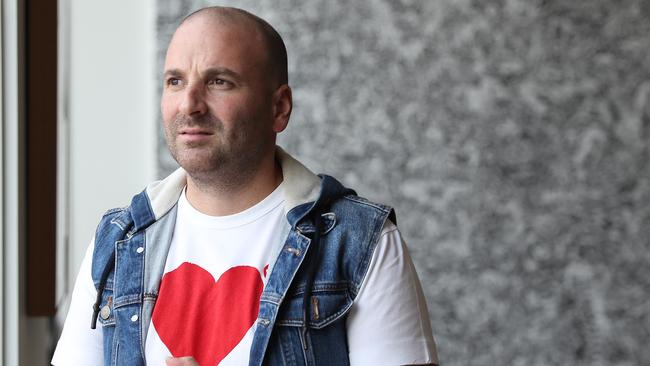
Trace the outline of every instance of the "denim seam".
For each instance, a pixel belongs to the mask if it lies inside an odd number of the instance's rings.
[[[123,206],[125,207],[119,207],[110,209],[105,212],[102,217],[105,217],[112,214],[124,211],[129,207],[127,206]]]
[[[118,245],[123,246],[123,244],[133,239],[133,236],[131,236],[115,241],[115,243],[116,247]]]
[[[143,317],[142,318],[143,309],[142,302],[139,307],[139,316],[137,324],[139,335],[140,333],[140,350],[141,354],[140,355],[142,359],[144,364],[146,365],[146,359],[145,355],[144,342],[145,338],[143,333],[143,329],[141,325]]]
[[[350,281],[342,281],[335,283],[316,283],[312,288],[312,293],[333,292],[331,291],[338,292],[343,292],[349,289],[350,285]],[[295,291],[291,292],[289,296],[286,297],[290,298],[295,297],[303,294],[306,286],[302,285],[297,287]]]
[[[142,269],[141,273],[140,290],[139,288],[140,297],[139,312],[139,316],[137,324],[140,337],[140,346],[141,356],[144,365],[146,365],[145,348],[145,344],[144,346],[146,336],[144,332],[142,324],[143,320],[144,304],[144,294],[145,287],[144,283],[145,277],[145,256],[141,254],[139,263]],[[143,248],[146,247],[146,236],[143,232],[142,237],[142,242],[141,244]],[[151,213],[151,207],[148,203],[147,206]],[[149,201],[147,198],[147,202]]]
[[[304,364],[307,366],[310,365],[309,358],[307,352],[311,352],[312,347],[310,347],[311,343],[309,339],[310,334],[307,332],[304,337],[299,337],[301,345],[301,349],[303,357]],[[302,328],[297,331],[302,332]]]
[[[100,317],[98,317],[98,320],[102,327],[104,327],[111,326],[116,324],[115,317],[114,319],[112,312],[111,315],[108,319],[104,319]]]
[[[389,213],[390,211],[386,206],[375,204],[371,202],[364,199],[362,199],[356,196],[344,196],[343,199],[345,199],[364,205],[378,209],[385,213]]]
[[[104,291],[113,291],[113,281],[109,278],[107,281],[105,286],[104,287]],[[94,281],[93,279],[93,283],[96,290],[97,289],[99,285],[99,281]]]
[[[308,327],[316,329],[321,329],[329,325],[340,318],[342,315],[346,314],[352,305],[352,301],[343,308],[335,313],[324,319],[318,322],[309,321]],[[279,326],[287,326],[302,327],[303,323],[302,319],[296,320],[288,319],[290,320],[280,320],[275,323]]]
[[[115,309],[130,305],[142,303],[140,294],[132,294],[130,295],[125,295],[121,296],[117,299],[114,299],[113,305]]]
[[[287,288],[282,295],[279,300],[278,304],[276,304],[276,309],[271,313],[272,317],[270,320],[270,324],[274,326],[277,319],[278,314],[278,310],[279,304],[283,302],[286,297]],[[304,256],[302,256],[299,261],[299,262],[295,267],[291,276],[288,283],[292,283],[294,280],[304,260]],[[267,350],[269,344],[270,338],[270,333],[268,336],[264,337],[264,341],[262,349]],[[304,246],[307,251],[311,244],[311,240],[307,238],[304,238],[308,240],[307,244]],[[296,231],[296,235],[304,237],[300,232]],[[291,234],[291,232],[285,241],[285,245]],[[271,273],[269,276],[273,274]],[[271,331],[267,329],[267,331]]]
[[[113,366],[117,366],[117,360],[119,349],[119,344],[118,337],[113,337],[114,343],[113,352],[111,362]]]
[[[153,300],[155,301],[157,299],[158,295],[159,294],[151,293],[144,293],[143,295],[143,299],[144,301]]]
[[[280,303],[282,299],[282,297],[276,294],[265,294],[263,293],[260,299],[260,302],[265,302],[273,304],[277,306],[279,306]]]
[[[377,227],[373,228],[372,233],[373,233],[368,239],[367,245],[363,245],[367,248],[360,262],[352,282],[353,293],[355,294],[355,299],[359,289],[368,273],[372,257],[373,256],[381,236],[381,229],[385,224],[388,217],[389,211],[382,210],[385,214],[380,223],[379,220],[375,220]]]

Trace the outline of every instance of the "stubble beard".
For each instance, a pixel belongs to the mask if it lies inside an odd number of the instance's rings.
[[[183,115],[178,115],[165,129],[165,138],[171,155],[186,172],[199,189],[208,191],[235,192],[242,188],[253,178],[260,167],[266,146],[250,136],[251,122],[242,120],[234,123],[238,128],[233,129],[230,133],[225,129],[222,121],[209,113],[196,118]],[[197,127],[204,128],[213,132],[210,141],[195,143],[183,142],[178,139],[180,129],[184,127]]]

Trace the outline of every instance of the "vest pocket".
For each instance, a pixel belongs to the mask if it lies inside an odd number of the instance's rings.
[[[349,365],[345,321],[345,317],[353,302],[346,283],[336,284],[320,284],[316,283],[312,288],[311,296],[308,303],[309,317],[308,328],[303,327],[303,291],[297,290],[285,299],[279,309],[266,355],[267,364],[272,365],[300,366],[305,365],[333,365],[342,366]]]
[[[320,284],[316,283],[312,288],[311,297],[307,303],[309,320],[307,325],[311,328],[320,329],[325,327],[344,316],[349,310],[353,302],[346,283],[336,284]],[[285,299],[280,307],[276,321],[276,326],[284,326],[303,327],[303,300],[304,288],[293,293]]]

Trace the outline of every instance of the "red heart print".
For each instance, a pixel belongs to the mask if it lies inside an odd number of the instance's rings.
[[[248,266],[239,266],[233,267],[224,272],[216,282],[209,272],[195,264],[184,262],[177,268],[165,274],[162,279],[159,294],[152,316],[152,322],[160,338],[174,357],[193,356],[201,366],[213,366],[219,364],[241,340],[253,324],[258,315],[259,303],[263,288],[263,283],[258,269]]]

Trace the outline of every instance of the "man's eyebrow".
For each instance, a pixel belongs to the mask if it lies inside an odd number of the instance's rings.
[[[232,78],[236,80],[241,80],[242,78],[239,74],[232,70],[224,67],[213,67],[207,69],[203,71],[203,76],[206,78],[210,78],[218,76],[227,76]]]
[[[178,69],[169,69],[164,72],[164,76],[165,78],[175,76],[181,76],[183,73]]]

